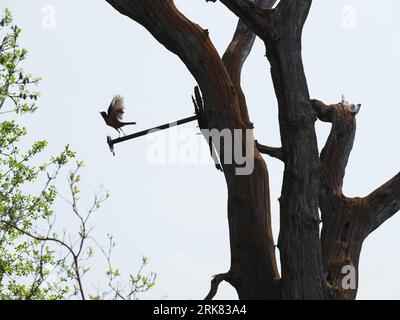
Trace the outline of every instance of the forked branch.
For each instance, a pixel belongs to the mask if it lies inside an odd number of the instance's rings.
[[[346,265],[353,265],[358,273],[358,263],[363,241],[371,233],[400,209],[400,173],[377,189],[365,198],[348,198],[343,195],[342,189],[346,166],[353,146],[356,129],[356,116],[360,109],[360,105],[350,104],[343,99],[339,104],[327,105],[317,100],[311,100],[316,116],[322,121],[332,123],[332,129],[320,156],[321,166],[321,190],[319,203],[322,215],[323,226],[321,236],[324,270],[328,276],[327,280],[334,289],[333,298],[354,299],[358,289],[346,290],[341,286],[343,276],[341,270]]]
[[[261,1],[243,0],[220,0],[226,7],[236,15],[255,33],[259,36],[266,29],[270,21],[271,8],[276,1],[272,0]],[[205,0],[208,2],[216,2],[216,0]]]

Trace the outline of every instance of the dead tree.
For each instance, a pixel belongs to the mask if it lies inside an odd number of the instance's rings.
[[[308,15],[312,0],[282,0],[274,7],[276,0],[219,0],[240,19],[231,43],[221,59],[205,30],[185,17],[175,6],[173,0],[107,0],[116,10],[142,25],[163,45],[181,59],[196,80],[202,92],[208,128],[251,130],[252,124],[249,118],[245,96],[241,87],[241,70],[257,35],[265,44],[267,57],[271,67],[271,74],[278,103],[280,132],[282,148],[271,148],[255,141],[254,169],[251,175],[235,175],[236,165],[222,162],[223,169],[228,189],[228,216],[230,236],[231,262],[230,270],[214,277],[208,299],[212,299],[221,281],[227,281],[235,288],[240,299],[352,299],[356,297],[357,289],[343,286],[343,267],[352,266],[357,271],[362,244],[366,237],[400,209],[400,173],[365,198],[347,198],[342,191],[343,177],[354,139],[356,128],[356,112],[342,103],[328,105],[310,98],[302,61],[301,48],[302,29]],[[277,246],[280,252],[281,272],[278,271],[272,234],[268,170],[260,152],[268,154],[284,162],[284,172],[280,203],[280,232]],[[319,155],[315,127],[317,120],[333,123],[331,132],[324,148]],[[321,236],[318,229],[321,222],[322,226]]]

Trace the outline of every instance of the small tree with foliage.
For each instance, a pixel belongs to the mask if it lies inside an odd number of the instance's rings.
[[[0,93],[0,299],[106,299],[137,299],[137,294],[149,290],[154,284],[155,274],[142,275],[141,270],[148,262],[144,257],[139,272],[129,276],[129,281],[119,281],[120,275],[118,268],[114,268],[111,261],[111,254],[115,244],[113,237],[109,236],[109,249],[99,246],[106,259],[108,265],[106,273],[107,288],[93,294],[88,293],[82,279],[89,270],[86,262],[95,254],[90,242],[98,243],[90,235],[91,228],[89,222],[93,214],[109,196],[107,192],[96,193],[90,208],[83,212],[80,207],[79,190],[78,186],[80,179],[79,171],[84,163],[77,161],[74,170],[69,173],[70,207],[79,224],[79,232],[65,232],[60,235],[55,232],[56,214],[53,209],[55,201],[59,195],[56,188],[56,180],[64,168],[76,154],[67,145],[59,155],[51,157],[48,161],[39,165],[33,165],[36,156],[44,151],[47,144],[44,140],[33,143],[31,147],[25,150],[20,147],[27,130],[19,125],[16,119],[20,116],[35,112],[37,108],[36,103],[40,95],[36,88],[40,80],[27,73],[21,67],[21,63],[27,58],[28,51],[19,47],[18,40],[22,29],[13,24],[11,12],[6,9],[0,21]],[[32,185],[39,191],[35,194],[25,191]]]

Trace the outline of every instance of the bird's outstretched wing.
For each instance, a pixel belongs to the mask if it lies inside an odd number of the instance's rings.
[[[113,97],[113,98],[108,109],[108,116],[113,119],[121,121],[123,117],[124,111],[124,100],[122,96],[118,95],[117,95]]]

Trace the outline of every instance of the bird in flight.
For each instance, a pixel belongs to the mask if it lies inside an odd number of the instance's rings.
[[[127,125],[134,125],[137,123],[135,122],[122,122],[122,120],[124,112],[124,100],[122,96],[118,95],[117,95],[115,96],[114,96],[111,102],[107,112],[104,111],[100,113],[107,125],[113,128],[118,131],[118,133],[122,132],[125,135],[124,131],[121,128]]]

